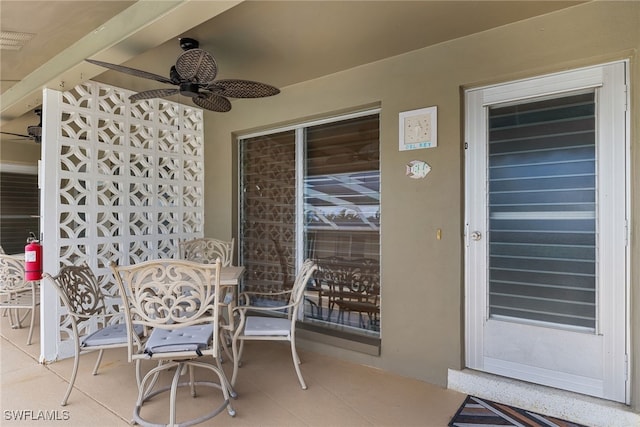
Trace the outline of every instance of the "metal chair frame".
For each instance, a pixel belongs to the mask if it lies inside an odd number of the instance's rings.
[[[179,249],[180,259],[208,264],[214,264],[219,258],[222,266],[232,266],[235,243],[234,237],[229,241],[208,237],[204,237],[183,241],[179,243]],[[233,358],[227,341],[230,342],[234,329],[233,309],[235,301],[235,289],[227,289],[224,296],[221,300],[221,307],[226,310],[226,315],[221,316],[220,332],[221,334],[220,341],[222,349],[230,360]]]
[[[181,260],[162,259],[148,261],[129,266],[120,266],[110,263],[124,301],[124,309],[129,335],[129,361],[135,361],[137,376],[141,375],[141,361],[158,361],[157,366],[148,371],[138,384],[138,395],[133,414],[133,421],[144,426],[158,426],[140,415],[144,403],[159,394],[170,391],[168,426],[186,426],[203,422],[217,415],[225,408],[232,417],[236,414],[229,400],[235,395],[220,365],[219,356],[220,273],[221,263],[218,259],[213,265]],[[202,416],[176,424],[176,397],[178,387],[189,386],[194,398],[196,394],[196,385],[212,387],[222,390],[224,402]],[[132,330],[137,324],[151,330],[144,347],[136,350],[133,345]],[[219,381],[195,381],[195,367],[213,372]],[[171,384],[156,386],[160,372],[175,370]],[[204,356],[212,357],[216,363],[206,363],[201,361]],[[187,372],[190,374],[187,382],[180,382],[180,377]]]
[[[67,390],[61,403],[62,407],[66,405],[76,379],[81,355],[97,351],[99,352],[92,374],[97,375],[105,350],[115,348],[125,348],[128,344],[127,330],[118,313],[108,313],[103,293],[96,277],[92,270],[87,263],[77,266],[71,265],[63,266],[55,277],[45,272],[42,278],[49,280],[55,288],[66,310],[66,314],[70,320],[72,333],[71,337],[74,343],[74,359],[72,372]],[[87,322],[98,325],[98,329],[81,336],[81,331],[87,328],[82,323]],[[142,328],[138,328],[135,340],[137,346],[141,345]]]
[[[311,260],[306,260],[298,273],[291,289],[277,293],[249,292],[240,293],[239,304],[233,311],[239,315],[239,321],[233,336],[232,344],[234,367],[231,384],[235,386],[244,348],[244,342],[248,340],[277,340],[290,342],[293,363],[302,389],[308,389],[304,380],[299,366],[301,361],[297,352],[295,338],[296,323],[298,319],[298,313],[303,302],[307,285],[318,265]],[[288,301],[284,305],[272,306],[262,306],[250,305],[253,299],[266,296],[275,296],[288,297]],[[286,311],[286,317],[275,317],[280,316]],[[262,314],[257,316],[252,313]]]
[[[25,281],[25,259],[18,256],[4,254],[0,254],[0,308],[4,315],[8,315],[11,327],[15,329],[22,328],[22,324],[29,315],[30,317],[29,331],[27,339],[27,345],[31,345],[37,308],[40,304],[39,282],[35,281]],[[20,315],[20,310],[25,310],[24,315]]]

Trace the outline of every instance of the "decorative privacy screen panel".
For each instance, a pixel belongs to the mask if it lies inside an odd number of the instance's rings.
[[[177,256],[179,240],[203,236],[203,191],[204,179],[202,110],[160,99],[129,103],[127,91],[89,81],[67,92],[45,91],[44,179],[43,200],[45,271],[56,275],[60,265],[87,262],[94,270],[107,294],[115,297],[116,287],[110,284],[109,261],[127,265],[154,258],[171,258]]]

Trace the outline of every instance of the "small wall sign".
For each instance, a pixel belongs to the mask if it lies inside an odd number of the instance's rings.
[[[431,170],[431,168],[426,162],[417,160],[411,160],[406,166],[406,175],[411,178],[416,179],[424,178]]]
[[[412,150],[426,148],[432,148],[437,146],[437,106],[399,113],[399,151]]]

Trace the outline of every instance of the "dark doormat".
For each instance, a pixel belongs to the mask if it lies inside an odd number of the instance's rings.
[[[450,422],[448,427],[488,426],[502,426],[537,427],[588,427],[581,424],[562,420],[552,417],[543,415],[518,408],[498,403],[472,396],[468,396]]]

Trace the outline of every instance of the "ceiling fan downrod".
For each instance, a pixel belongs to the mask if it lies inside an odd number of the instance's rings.
[[[199,43],[197,40],[190,38],[180,38],[179,40],[181,49],[185,51],[193,49],[197,49],[199,47]]]

